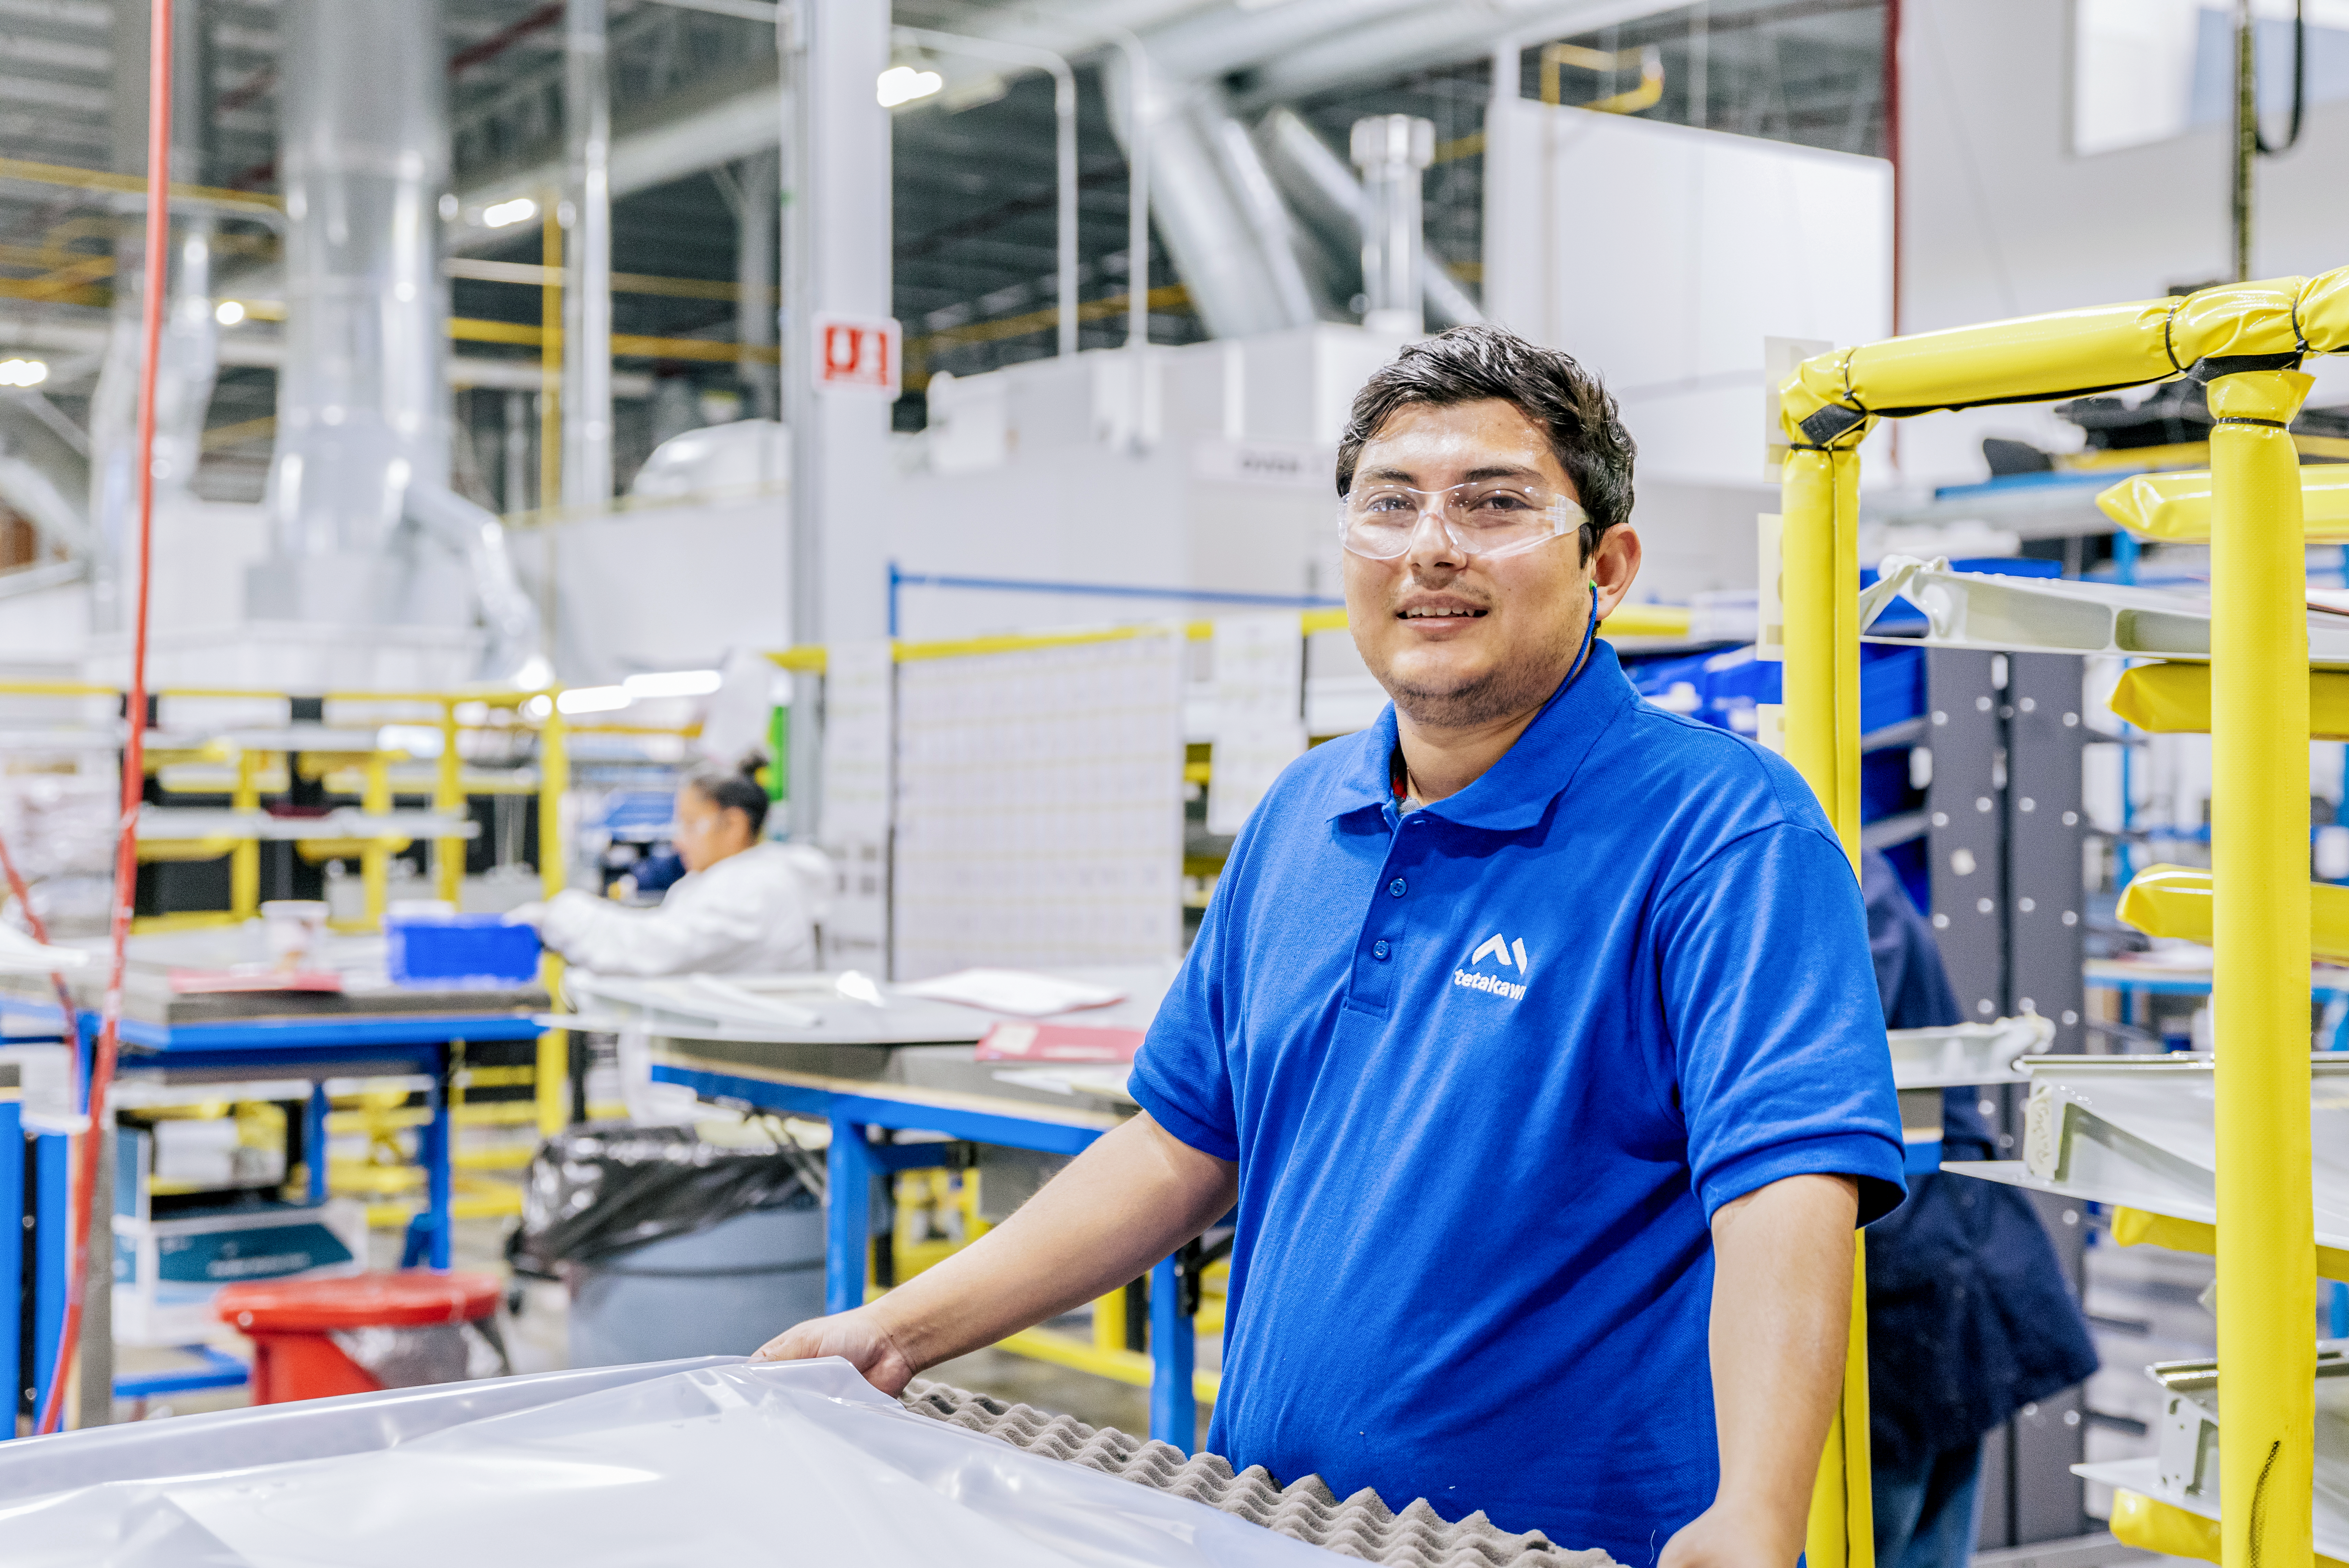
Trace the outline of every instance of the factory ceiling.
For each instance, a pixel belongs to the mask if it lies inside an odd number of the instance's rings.
[[[1862,152],[1881,148],[1881,0],[1729,0],[1665,8],[1649,0],[897,0],[898,25],[1060,50],[1079,68],[1080,285],[1086,346],[1123,341],[1128,176],[1098,68],[1119,28],[1139,35],[1157,72],[1202,85],[1245,122],[1276,103],[1293,107],[1335,147],[1361,114],[1402,111],[1434,119],[1440,154],[1426,188],[1430,248],[1473,293],[1481,263],[1481,126],[1494,42],[1506,32],[1529,46],[1557,39],[1632,57],[1651,46],[1663,65],[1663,91],[1647,116]],[[656,337],[732,339],[743,161],[775,141],[777,66],[773,26],[743,15],[757,0],[610,0],[615,272],[688,284],[616,296],[615,331]],[[894,288],[916,384],[932,368],[970,372],[1053,350],[1053,109],[1050,79],[931,46],[903,48],[905,61],[942,75],[943,89],[895,115]],[[0,0],[0,354],[42,346],[52,362],[51,405],[74,418],[93,371],[120,210],[110,196],[41,179],[25,164],[135,172],[143,167],[144,0]],[[483,208],[545,184],[561,169],[564,7],[559,0],[444,0],[454,163],[462,208],[450,229],[456,316],[534,324],[539,294],[480,264],[539,261],[537,225],[485,226]],[[186,181],[267,197],[276,191],[279,0],[180,0],[200,39],[202,151]],[[229,335],[212,424],[262,431],[274,393],[268,356]],[[273,286],[274,241],[265,226],[225,224],[221,290],[264,296]],[[1152,257],[1154,338],[1176,343],[1206,335],[1165,253]],[[634,388],[645,375],[727,379],[730,365],[636,364]],[[212,461],[244,468],[247,490],[266,442],[222,440]],[[468,360],[525,359],[532,349],[466,344]],[[1638,83],[1577,77],[1568,101]],[[1539,93],[1538,51],[1527,52],[1522,91]],[[918,395],[901,410],[900,425],[920,422]]]

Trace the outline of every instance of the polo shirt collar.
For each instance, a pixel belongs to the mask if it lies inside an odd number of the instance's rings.
[[[1553,799],[1565,789],[1601,733],[1637,696],[1610,644],[1596,639],[1581,670],[1560,686],[1507,751],[1466,789],[1422,809],[1454,825],[1497,830],[1520,830],[1538,824]],[[1391,702],[1362,738],[1354,760],[1330,782],[1327,815],[1332,819],[1367,809],[1381,809],[1393,799],[1390,763],[1398,744],[1397,717]]]

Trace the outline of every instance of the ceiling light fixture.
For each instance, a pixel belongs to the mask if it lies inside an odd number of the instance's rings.
[[[47,378],[48,367],[44,361],[19,358],[0,361],[0,387],[28,387],[37,386]]]
[[[243,322],[247,315],[246,307],[240,302],[233,299],[221,301],[216,306],[214,313],[216,321],[222,326],[233,326]]]
[[[674,672],[657,672],[632,675],[625,677],[621,689],[632,699],[706,696],[717,692],[723,684],[722,673],[715,669],[698,669]]]
[[[536,201],[527,197],[522,197],[492,204],[481,210],[481,222],[492,230],[527,222],[535,217],[539,210]]]
[[[906,66],[895,66],[881,73],[876,81],[876,98],[883,108],[892,108],[935,95],[944,87],[944,78],[939,73]]]
[[[633,698],[622,686],[575,687],[563,692],[556,696],[556,707],[564,715],[616,711],[628,706]]]

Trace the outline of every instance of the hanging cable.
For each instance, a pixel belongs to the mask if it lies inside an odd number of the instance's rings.
[[[2293,25],[2293,90],[2286,139],[2280,144],[2271,145],[2259,124],[2256,108],[2251,109],[2253,131],[2257,151],[2261,155],[2272,157],[2292,150],[2300,139],[2302,132],[2306,90],[2306,50],[2305,0],[2295,0]]]
[[[133,640],[111,913],[109,964],[98,1035],[88,1080],[87,1121],[75,1175],[68,1224],[72,1238],[66,1315],[36,1433],[54,1432],[59,1426],[68,1371],[77,1354],[84,1315],[98,1162],[109,1120],[108,1098],[116,1065],[129,931],[135,895],[137,827],[144,792],[144,742],[148,723],[147,665],[151,573],[157,379],[164,298],[170,268],[169,214],[173,0],[150,0],[149,130],[140,377],[138,386],[136,458],[138,482],[137,587],[132,624]]]

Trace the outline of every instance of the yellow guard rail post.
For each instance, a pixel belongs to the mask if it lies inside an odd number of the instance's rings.
[[[2349,267],[2311,278],[2283,278],[1890,340],[1806,360],[1781,388],[1782,421],[1792,449],[1785,472],[1785,723],[1789,753],[1849,842],[1848,665],[1857,634],[1843,617],[1857,582],[1837,542],[1848,521],[1848,452],[1877,419],[1992,403],[2054,400],[2192,375],[2210,386],[2212,553],[2215,914],[2221,1470],[2230,1480],[2220,1530],[2228,1568],[2291,1568],[2312,1561],[2314,1272],[2310,1160],[2307,971],[2310,952],[2305,789],[2308,718],[2302,479],[2287,426],[2308,386],[2296,366],[2306,354],[2349,352]],[[1850,1385],[1865,1381],[1857,1335],[1839,1447],[1832,1443],[1816,1499],[1808,1549],[1813,1568],[1867,1564],[1865,1429],[1853,1432]],[[2208,1533],[2182,1528],[2183,1511],[2123,1491],[2113,1522],[2124,1542],[2165,1551]]]
[[[551,900],[565,886],[565,850],[561,830],[561,805],[568,788],[567,727],[556,693],[549,693],[540,738],[540,864],[543,899]],[[567,1032],[557,1028],[539,1037],[534,1083],[540,1135],[551,1138],[569,1122],[570,1097],[568,1091],[569,1051]],[[563,960],[549,948],[543,957],[542,977],[552,1005],[560,1007]]]
[[[1857,516],[1858,445],[1872,419],[1815,443],[1797,429],[1782,471],[1784,707],[1787,758],[1816,792],[1857,872],[1860,828]],[[1833,1418],[1815,1485],[1806,1546],[1809,1568],[1870,1568],[1874,1561],[1869,1459],[1864,1235],[1856,1234],[1851,1321],[1842,1397]]]
[[[2217,1051],[2217,1253],[2223,1559],[2228,1564],[2286,1565],[2311,1561],[2315,1286],[2311,1172],[2309,975],[2311,957],[2308,823],[2309,696],[2301,475],[2287,425],[2312,383],[2298,371],[2270,367],[2211,379],[2212,820],[2215,965],[2211,1003]]]
[[[441,751],[437,762],[433,806],[436,812],[450,815],[464,814],[469,807],[463,791],[459,727],[455,716],[456,699],[444,697],[441,701]],[[435,841],[433,859],[437,895],[455,909],[460,902],[467,841],[460,837],[447,837]]]

